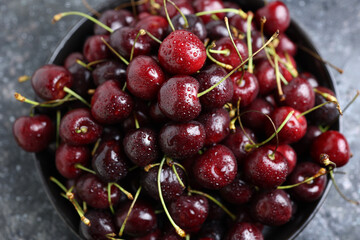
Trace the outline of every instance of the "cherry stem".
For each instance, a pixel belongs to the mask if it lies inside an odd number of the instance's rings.
[[[248,55],[251,56],[252,54],[252,44],[251,29],[251,25],[253,17],[253,13],[251,12],[248,13],[247,22],[247,37]],[[253,59],[252,56],[249,60],[248,68],[248,72],[251,73],[253,73]]]
[[[112,184],[116,187],[122,192],[124,193],[129,200],[133,200],[134,199],[133,195],[118,184],[119,183],[113,182]]]
[[[138,121],[136,113],[133,113],[135,125],[135,128],[138,129],[140,128],[139,121]]]
[[[190,234],[187,234],[185,238],[186,240],[190,240]]]
[[[230,50],[228,49],[219,50],[209,49],[210,54],[211,53],[218,54],[222,54],[226,56],[228,56],[230,54]]]
[[[206,53],[208,58],[215,63],[220,66],[228,70],[232,70],[234,68],[231,65],[223,63],[217,60],[210,54],[210,50],[214,51],[218,51],[216,50],[212,50],[212,47],[213,49],[216,45],[215,42],[212,42],[206,49]],[[231,51],[227,49],[229,52]]]
[[[101,22],[95,18],[85,13],[80,12],[76,11],[68,11],[70,12],[65,12],[59,13],[54,16],[52,20],[52,23],[54,23],[58,21],[62,18],[66,16],[75,15],[79,16],[84,17],[98,25],[106,30],[111,33],[112,33],[115,31],[109,27]]]
[[[137,200],[141,191],[142,187],[140,186],[137,191],[131,204],[125,219],[124,218],[124,222],[122,223],[119,233],[120,238],[123,234],[123,232],[124,230],[128,219]]]
[[[20,82],[20,83],[28,81],[31,77],[27,75],[23,75],[23,76],[18,77],[18,82]]]
[[[200,16],[211,14],[222,13],[234,13],[241,16],[244,20],[245,19],[247,18],[247,14],[242,10],[241,9],[229,8],[223,8],[225,9],[221,9],[206,11],[195,13],[195,15],[199,17]]]
[[[360,205],[360,203],[357,201],[355,201],[346,197],[342,192],[338,186],[336,182],[334,177],[333,170],[332,170],[328,172],[330,173],[329,174],[332,181],[336,190],[340,195],[341,197],[350,203],[357,205]]]
[[[197,194],[203,196],[207,198],[213,202],[221,208],[224,212],[228,214],[230,218],[234,221],[236,220],[236,216],[232,213],[220,202],[216,199],[210,195],[206,193],[200,191],[194,190],[189,187],[188,188],[188,192],[195,194]]]
[[[97,17],[100,17],[101,15],[100,13],[90,6],[90,5],[86,0],[82,0],[82,4],[94,15]]]
[[[239,99],[237,103],[237,109],[236,107],[237,113],[237,118],[241,129],[244,134],[250,142],[250,143],[254,145],[255,143],[245,130],[242,123],[241,119],[240,108],[240,103],[241,99]]]
[[[204,95],[212,90],[222,83],[223,81],[229,77],[235,72],[243,66],[249,59],[250,58],[256,55],[262,50],[271,42],[279,35],[279,31],[277,31],[263,46],[248,58],[235,68],[230,72],[222,79],[218,82],[209,88],[205,90],[202,92],[198,93],[197,97],[200,97]]]
[[[124,240],[126,239],[116,238],[115,239],[116,235],[115,233],[114,233],[109,233],[105,235],[106,238],[110,240]]]
[[[280,101],[284,101],[285,99],[282,89],[281,85],[280,76],[279,65],[278,61],[279,59],[278,55],[275,55],[274,58],[275,72],[277,87],[280,100]]]
[[[86,63],[79,59],[76,59],[76,63],[90,71],[94,70],[90,67],[88,67],[88,65]]]
[[[134,40],[134,43],[131,50],[130,57],[130,61],[129,59],[130,63],[132,61],[135,48],[136,43],[139,37],[145,35],[146,33],[144,29],[140,29],[136,36]]]
[[[77,163],[73,166],[76,168],[90,173],[96,175],[96,172],[95,171],[88,168],[78,163]]]
[[[65,86],[63,89],[64,91],[65,92],[73,96],[86,105],[91,108],[91,104],[88,103],[85,99],[75,92],[69,88]]]
[[[297,115],[296,118],[298,119],[302,116],[304,116],[313,111],[320,108],[329,103],[333,103],[333,101],[329,101],[325,102],[316,106],[315,106],[312,108],[306,111],[301,113],[302,114]]]
[[[59,131],[61,118],[61,111],[59,110],[57,110],[56,115],[56,148],[58,148],[60,141]]]
[[[166,215],[167,215],[168,218],[173,227],[174,227],[177,234],[182,237],[185,237],[186,235],[185,231],[178,226],[174,221],[169,213],[164,200],[163,197],[161,187],[161,172],[166,159],[165,155],[161,161],[158,172],[157,180],[157,184],[159,195],[160,200]]]
[[[279,59],[280,62],[285,66],[287,70],[291,73],[292,77],[298,77],[298,72],[294,66],[293,65],[290,58],[289,54],[286,51],[284,54],[286,58],[286,59],[285,63],[283,60]]]
[[[175,174],[178,181],[184,190],[186,188],[185,184],[184,184],[179,175],[177,171],[176,166],[172,159],[168,158],[166,158],[166,161],[167,165],[171,167],[174,173]]]
[[[175,31],[175,29],[172,22],[170,18],[167,10],[167,6],[166,3],[167,5],[167,0],[163,0],[163,5],[165,12],[166,17],[170,27],[171,27],[172,31]]]
[[[277,189],[288,189],[296,187],[305,183],[306,183],[310,184],[311,182],[312,181],[317,178],[326,174],[327,172],[325,168],[320,168],[318,172],[314,175],[308,178],[301,182],[291,185],[282,186],[278,186]]]
[[[100,144],[101,140],[101,138],[97,139],[97,141],[95,143],[93,148],[91,152],[91,155],[94,156]]]
[[[141,30],[144,30],[147,35],[152,39],[158,43],[160,44],[163,42],[157,38],[152,34],[144,29]]]
[[[129,62],[122,56],[112,47],[110,45],[102,36],[101,39],[106,46],[121,60],[127,65],[129,65]]]
[[[157,163],[153,164],[148,164],[148,165],[144,167],[144,171],[148,172],[151,168],[155,167],[160,165],[160,163]]]
[[[112,203],[111,198],[111,188],[113,184],[114,183],[108,183],[107,188],[108,197],[109,207],[112,214],[116,214],[115,213]]]
[[[176,4],[172,1],[170,0],[166,0],[170,3],[171,3],[180,14],[182,17],[184,21],[184,26],[183,26],[185,29],[189,27],[188,21],[186,17]]]
[[[233,39],[230,29],[228,19],[226,16],[224,19],[225,23],[229,36],[230,39],[239,57],[241,61],[242,63],[243,61],[242,57]]]
[[[34,101],[27,98],[16,92],[15,92],[14,96],[16,100],[30,104],[34,106],[35,107],[49,107],[51,108],[56,107],[64,103],[64,102],[71,101],[75,100],[75,98],[71,98],[71,95],[69,94],[62,99],[57,99],[45,102],[39,103],[41,102]]]
[[[336,104],[340,115],[343,115],[343,113],[341,109],[338,101],[336,97],[328,93],[323,92],[318,90],[318,89],[315,88],[313,89],[315,93],[319,94],[323,97],[328,101],[330,101]]]

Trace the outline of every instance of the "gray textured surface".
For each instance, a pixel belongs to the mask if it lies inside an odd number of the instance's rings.
[[[13,98],[13,94],[16,90],[28,96],[33,95],[28,83],[21,84],[16,81],[18,76],[25,74],[32,74],[33,70],[45,63],[52,50],[67,31],[79,18],[75,17],[69,17],[54,25],[50,23],[52,16],[59,11],[74,10],[86,11],[79,0],[0,0],[0,87],[0,203],[0,239],[56,239],[60,240],[75,239],[54,211],[43,190],[33,164],[32,156],[22,151],[16,146],[11,134],[11,126],[15,118],[28,113],[28,105],[16,102]],[[334,72],[340,95],[340,100],[343,105],[349,101],[355,93],[355,89],[360,89],[359,79],[360,49],[359,45],[360,35],[360,0],[344,0],[340,1],[330,0],[286,0],[293,18],[306,30],[323,57],[345,70],[344,74],[340,75]],[[324,205],[314,219],[297,239],[302,240],[336,239],[359,240],[360,216],[360,208],[347,203],[332,189]],[[346,195],[354,199],[360,199],[360,164],[358,160],[360,156],[360,143],[358,139],[360,132],[360,100],[350,107],[344,118],[344,133],[348,139],[354,156],[349,164],[342,169],[347,175],[337,175],[338,183]],[[95,5],[103,1],[89,0],[90,4]]]

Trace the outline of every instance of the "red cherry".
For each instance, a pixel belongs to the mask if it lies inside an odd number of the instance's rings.
[[[257,227],[255,224],[251,223],[243,222],[238,222],[240,223],[235,223],[230,229],[226,236],[225,240],[262,240],[264,239],[262,233]]]
[[[284,32],[287,29],[290,24],[290,15],[289,11],[287,7],[283,2],[279,1],[274,1],[267,4],[263,7],[257,10],[255,16],[255,18],[260,25],[260,20],[264,15],[266,18],[266,22],[264,25],[264,32],[269,35],[270,35],[274,34],[278,29],[280,32]]]
[[[239,99],[241,100],[240,103],[240,107],[245,107],[249,105],[257,96],[259,92],[259,84],[257,79],[255,75],[251,73],[247,72],[237,72],[233,74],[230,77],[234,84],[234,93],[232,99],[232,103],[236,106]]]
[[[103,23],[109,27],[114,31],[120,28],[125,26],[129,26],[131,24],[135,21],[135,19],[131,12],[127,10],[123,9],[116,10],[110,9],[105,11],[104,11],[99,18],[99,21]],[[94,27],[94,33],[97,35],[102,35],[109,34],[109,32],[105,29],[97,24],[95,24]]]
[[[231,37],[225,37],[216,41],[216,46],[212,49],[215,50],[229,50],[229,54],[219,54],[221,53],[212,54],[215,59],[222,63],[228,64],[232,66],[234,68],[241,64],[242,62],[248,58],[248,50],[247,46],[245,42],[237,38],[233,39],[242,59],[241,60],[230,38]]]
[[[224,8],[224,5],[222,0],[195,0],[193,3],[194,9],[195,7],[196,12],[201,12],[215,10],[219,10]],[[205,15],[201,16],[201,18],[205,24],[206,24],[211,21],[211,14],[207,14],[209,15]],[[225,17],[225,13],[216,13],[215,15],[220,19],[222,19]]]
[[[276,148],[276,151],[281,153],[285,158],[287,162],[288,166],[288,175],[292,172],[295,167],[297,163],[297,155],[295,151],[290,145],[284,144],[283,145],[279,145],[276,147],[276,145],[269,145],[269,146],[273,151]]]
[[[110,51],[109,49],[102,40],[102,37],[107,43],[109,40],[109,36],[107,35],[94,35],[89,37],[88,37],[84,45],[83,52],[85,59],[89,62],[97,61],[98,60],[102,60],[106,59],[110,57]]]

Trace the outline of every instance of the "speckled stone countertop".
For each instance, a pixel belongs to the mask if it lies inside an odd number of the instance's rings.
[[[16,117],[28,114],[28,105],[17,102],[13,99],[13,94],[16,90],[27,96],[33,96],[32,90],[29,83],[19,84],[16,77],[26,74],[31,75],[34,70],[45,63],[51,52],[70,27],[78,21],[79,17],[69,17],[54,25],[50,22],[53,15],[58,12],[72,10],[88,11],[83,7],[81,0],[0,0],[0,125],[0,239],[21,239],[32,240],[53,239],[62,240],[75,238],[59,217],[50,203],[45,194],[34,166],[32,155],[20,150],[12,137],[11,128]],[[359,65],[360,61],[360,5],[359,0],[344,0],[340,1],[330,0],[285,0],[290,10],[292,17],[308,34],[323,57],[344,70],[342,76],[333,70],[338,87],[340,103],[344,105],[351,99],[360,87],[359,81],[360,77]],[[333,188],[322,208],[303,232],[298,236],[297,240],[347,239],[345,240],[359,239],[360,219],[360,208],[345,202]],[[340,174],[336,176],[340,187],[348,197],[360,200],[360,142],[358,138],[360,134],[360,99],[347,110],[343,120],[343,131],[349,142],[354,156],[348,165],[341,169],[346,175]],[[106,1],[88,0],[93,7]]]

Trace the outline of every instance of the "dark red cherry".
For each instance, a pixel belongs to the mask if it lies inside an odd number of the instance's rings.
[[[240,103],[240,107],[245,107],[249,105],[257,96],[259,92],[259,84],[255,75],[251,73],[247,72],[237,72],[233,74],[230,77],[233,82],[234,88],[234,93],[232,99],[232,103],[236,106],[239,99],[241,100]]]
[[[163,41],[159,48],[158,55],[160,65],[164,68],[164,70],[172,74],[179,74],[190,75],[195,73],[202,68],[205,62],[206,58],[206,53],[204,45],[200,39],[194,34],[188,31],[184,30],[177,30],[170,33]]]
[[[276,148],[276,151],[281,153],[285,158],[287,162],[288,166],[288,175],[292,172],[297,163],[297,155],[295,151],[290,145],[284,144],[282,145],[277,145],[279,146],[273,145],[267,145],[274,151]]]
[[[103,132],[101,138],[102,141],[114,140],[120,143],[122,143],[123,136],[123,132],[118,128],[113,126],[108,126],[103,128]]]
[[[246,222],[238,222],[233,225],[230,229],[226,236],[225,240],[263,240],[264,238],[262,234],[261,230],[259,230],[255,224]]]
[[[235,179],[237,172],[237,164],[236,159],[234,155],[230,149],[223,145],[219,144],[206,150],[203,154],[198,157],[193,167],[193,175],[197,182],[204,187],[211,189],[220,189],[229,184]]]
[[[150,116],[152,120],[154,120],[156,124],[162,125],[169,121],[169,117],[168,119],[162,112],[159,107],[158,102],[154,102],[150,104],[149,115]]]
[[[157,217],[152,206],[148,203],[139,199],[134,205],[127,219],[124,230],[124,233],[130,236],[137,237],[144,236],[156,229],[157,225]],[[123,205],[116,211],[115,220],[117,227],[120,229],[124,221],[127,216],[131,203],[132,202],[128,202]]]
[[[71,74],[68,70],[63,67],[49,64],[50,65],[45,65],[36,70],[32,76],[31,82],[33,89],[37,95],[41,98],[45,100],[50,100],[61,99],[67,94],[62,88],[66,87],[70,88],[73,84],[73,79]]]
[[[340,167],[346,165],[349,160],[351,156],[350,148],[348,143],[344,135],[337,131],[333,130],[328,131],[323,133],[319,136],[315,138],[312,144],[310,153],[313,160],[314,161],[320,164],[322,164],[320,157],[321,154],[325,154],[329,155],[329,159],[336,164],[336,167]]]
[[[251,33],[251,36],[252,50],[254,54],[256,52],[264,45],[262,44],[268,40],[265,36],[263,42],[262,35],[258,30],[253,29]],[[254,56],[254,60],[258,61],[266,58],[266,55],[265,50],[261,50],[258,54]]]
[[[223,199],[230,203],[240,205],[249,202],[252,196],[255,191],[254,187],[247,183],[241,178],[239,174],[238,174],[234,181],[229,184],[220,190],[220,193]]]
[[[318,81],[314,75],[308,72],[303,72],[299,74],[299,77],[306,79],[310,84],[313,88],[315,88],[319,86],[319,85]]]
[[[169,212],[176,224],[181,228],[187,232],[192,232],[198,230],[206,220],[208,214],[209,208],[208,200],[204,196],[193,195],[189,196],[183,195],[185,196],[181,196],[170,204],[169,208]]]
[[[132,60],[128,66],[126,74],[128,79],[126,80],[127,86],[127,90],[135,96],[141,99],[146,100],[151,100],[156,98],[159,90],[162,85],[165,81],[165,76],[161,68],[153,58],[149,56],[138,56]]]
[[[127,26],[128,26],[135,21],[135,19],[133,15],[130,11],[123,9],[116,10],[110,9],[105,11],[104,11],[99,18],[99,21],[111,28],[114,31],[122,27]],[[95,23],[94,28],[94,33],[97,35],[101,35],[110,34],[107,30]]]
[[[152,127],[152,123],[148,113],[148,106],[146,102],[142,101],[139,99],[134,99],[135,104],[133,108],[133,113],[127,118],[121,122],[121,127],[124,133],[126,133],[131,130],[136,129],[135,118],[136,116],[136,119],[141,127]]]
[[[272,105],[262,98],[257,98],[241,111],[244,113],[241,118],[242,123],[247,127],[258,133],[262,133],[264,130],[264,123],[270,120],[265,116],[270,114],[273,110],[273,109]]]
[[[195,7],[196,12],[201,12],[215,10],[219,10],[224,8],[224,5],[222,0],[195,0],[193,3],[194,9]],[[211,21],[211,14],[207,14],[209,15],[205,15],[201,16],[201,18],[205,24],[206,24]],[[216,13],[215,15],[220,19],[222,20],[225,17],[225,13]]]
[[[55,155],[55,159],[56,167],[60,174],[66,178],[70,179],[74,179],[78,177],[83,173],[80,169],[75,167],[75,164],[79,164],[86,167],[91,157],[90,149],[86,146],[73,146],[65,143],[61,143],[57,149]]]
[[[264,25],[264,32],[269,35],[275,34],[274,33],[278,30],[281,32],[283,32],[287,29],[290,24],[290,15],[289,11],[287,7],[283,2],[279,1],[275,1],[267,4],[263,7],[257,10],[255,16],[255,18],[260,25],[260,20],[263,16],[266,18],[266,22]]]
[[[227,37],[229,36],[228,31],[224,22],[219,20],[220,21],[211,21],[205,25],[208,36],[208,37],[213,40],[217,40],[223,38],[223,37]]]
[[[17,143],[20,147],[26,151],[31,152],[39,152],[47,148],[53,138],[54,134],[54,127],[51,120],[48,116],[44,115],[37,115],[32,117],[28,116],[23,116],[16,119],[12,127],[13,135]]]
[[[234,27],[241,32],[246,34],[248,28],[247,19],[245,19],[241,16],[237,14],[236,14],[230,18],[229,23],[230,25]],[[251,24],[251,31],[255,30],[256,29],[255,24],[253,21]]]
[[[59,133],[62,140],[67,143],[74,145],[83,145],[93,143],[101,136],[102,132],[102,126],[97,123],[92,116],[89,109],[83,108],[78,108],[70,111],[65,114],[61,120],[60,123]]]
[[[267,189],[271,189],[276,187],[280,185],[285,181],[288,174],[288,166],[287,162],[285,158],[282,154],[278,152],[274,152],[271,148],[267,146],[263,146],[250,152],[244,161],[243,170],[246,180],[260,188]]]
[[[326,174],[316,178],[311,181],[292,188],[290,190],[291,195],[297,200],[308,202],[315,201],[321,197],[325,189],[327,181]],[[296,166],[293,172],[288,179],[288,184],[291,185],[299,183],[313,176],[318,173],[321,167],[317,164],[310,162],[302,162]]]
[[[99,122],[103,124],[113,124],[118,123],[127,118],[131,113],[133,109],[133,101],[131,97],[125,92],[121,90],[120,82],[113,80],[108,80],[95,89],[96,90],[92,98],[91,105],[91,112],[94,118]]]
[[[297,51],[297,45],[290,39],[289,39],[285,33],[283,33],[278,36],[279,41],[277,48],[276,46],[276,51],[282,53],[287,53],[293,56],[295,56],[295,55]]]
[[[191,121],[184,123],[171,123],[167,124],[160,130],[159,137],[159,144],[161,148],[165,155],[171,158],[177,159],[181,159],[190,157],[196,154],[204,145],[205,140],[206,136],[205,130],[202,124],[196,121]]]
[[[287,223],[290,219],[292,215],[292,204],[290,199],[288,195],[285,191],[278,189],[275,190],[260,192],[255,196],[250,207],[252,216],[258,221],[264,224],[272,226],[279,226]]]
[[[248,58],[248,50],[247,46],[244,41],[241,40],[237,38],[233,39],[242,59],[240,59],[240,58],[230,38],[231,37],[225,37],[216,41],[216,47],[212,48],[215,50],[228,50],[230,51],[226,54],[222,54],[218,53],[212,55],[215,59],[222,63],[228,64],[232,66],[234,68],[241,64],[242,62]]]
[[[90,226],[85,225],[83,222],[80,222],[80,226],[79,229],[80,235],[86,239],[87,240],[108,240],[107,234],[117,234],[115,226],[112,215],[106,211],[91,209],[85,213],[85,217],[89,220],[90,220]]]
[[[173,168],[165,164],[162,170],[160,179],[162,194],[165,202],[170,202],[175,200],[183,194],[185,189],[181,186],[175,173]],[[159,167],[156,166],[151,168],[148,172],[144,172],[141,178],[141,184],[149,195],[156,200],[160,200],[157,182],[158,176]],[[176,170],[180,178],[185,185],[186,183],[186,176],[184,171],[180,167],[176,166]]]
[[[150,16],[144,18],[137,22],[136,26],[134,27],[138,30],[143,29],[147,31],[157,38],[157,39],[161,40],[165,37],[167,32],[168,26],[169,25],[166,18],[159,16],[154,15],[150,15]],[[155,42],[147,36],[148,40],[154,45],[158,48],[158,43]]]
[[[107,183],[102,182],[95,174],[87,173],[80,176],[76,181],[75,187],[78,194],[81,199],[86,202],[88,206],[100,209],[105,209],[109,208],[108,194],[107,187]],[[113,185],[110,190],[111,192],[110,196],[112,205],[116,206],[119,201],[121,193],[119,189]]]
[[[254,72],[259,84],[259,93],[263,95],[265,95],[273,91],[276,87],[276,79],[275,70],[267,59],[265,59],[260,62],[255,69],[255,72]]]
[[[146,128],[141,128],[134,130],[130,130],[126,135],[123,141],[124,151],[130,160],[136,165],[144,167],[158,159],[160,155],[159,148],[157,142],[157,136],[156,132],[150,129]]]
[[[171,78],[163,84],[159,91],[158,100],[159,107],[165,116],[173,120],[178,121],[187,121],[191,120],[195,118],[200,114],[201,110],[201,105],[198,97],[199,83],[196,79],[190,76],[176,76]]]
[[[230,123],[230,118],[229,114],[226,110],[222,108],[217,108],[219,109],[214,109],[208,112],[206,112],[200,115],[197,120],[204,126],[206,135],[205,142],[205,146],[209,146],[220,142],[228,135],[230,131],[229,127]]]
[[[95,68],[92,72],[92,75],[94,83],[97,87],[103,83],[108,80],[115,80],[119,81],[122,85],[125,83],[126,79],[126,72],[127,66],[123,63],[118,61],[112,60],[110,60],[97,64]]]
[[[98,176],[105,182],[117,182],[122,179],[125,178],[128,172],[127,160],[122,149],[121,144],[114,140],[110,140],[108,141],[102,142],[96,151],[92,159],[92,167]]]
[[[83,50],[83,54],[85,58],[88,62],[91,62],[99,60],[103,60],[108,58],[112,55],[109,53],[111,53],[109,49],[102,40],[102,37],[107,43],[109,40],[109,36],[107,35],[94,35],[89,37],[88,37],[84,44]]]
[[[203,22],[200,18],[193,14],[185,15],[186,18],[188,23],[188,27],[185,27],[185,21],[181,14],[180,16],[180,14],[174,16],[171,20],[176,31],[177,30],[181,30],[183,29],[191,32],[197,36],[201,41],[204,41],[207,36],[207,31]],[[173,30],[170,28],[168,28],[168,32],[170,32]]]
[[[74,52],[70,54],[66,57],[66,58],[63,65],[66,69],[68,69],[72,66],[79,63],[76,62],[78,61],[76,60],[86,61],[84,55],[82,53],[78,52]]]
[[[71,89],[80,95],[85,97],[88,96],[88,89],[91,89],[93,86],[93,81],[91,72],[89,70],[77,63],[75,63],[68,68],[68,71],[72,74],[73,82]]]

